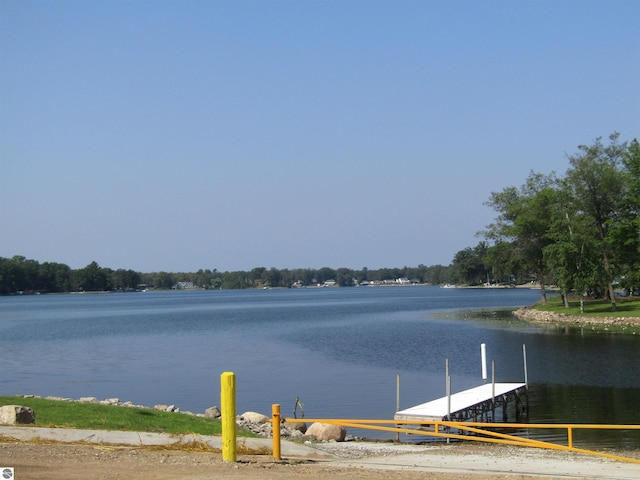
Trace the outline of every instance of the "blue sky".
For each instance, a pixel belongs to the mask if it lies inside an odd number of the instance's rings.
[[[41,261],[58,261],[79,269],[94,260],[103,266],[144,271],[247,270],[252,268],[389,267],[449,264],[456,252],[479,242],[475,234],[494,219],[496,213],[483,204],[492,192],[523,184],[530,171],[564,173],[577,146],[619,130],[624,141],[640,133],[640,1],[330,1],[5,1],[0,2],[0,256],[22,255]]]

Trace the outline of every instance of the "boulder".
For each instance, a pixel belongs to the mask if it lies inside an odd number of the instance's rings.
[[[304,422],[299,421],[301,422],[287,422],[286,425],[292,432],[296,432],[295,431],[305,434],[307,430],[307,424]]]
[[[268,423],[271,419],[265,415],[255,412],[245,412],[240,416],[242,420],[257,424],[261,424]]]
[[[221,417],[221,413],[220,409],[216,406],[212,406],[214,407],[206,408],[204,416],[207,418],[219,418]]]
[[[179,413],[179,408],[174,405],[155,404],[154,409],[156,410],[166,412],[174,412]]]
[[[17,405],[6,405],[1,407],[0,408],[0,424],[7,424],[11,425],[16,424],[31,424],[35,423],[35,412],[29,407]]]
[[[315,422],[307,429],[305,435],[311,437],[312,437],[319,441],[334,441],[341,442],[345,440],[346,434],[346,429],[343,427],[338,425]]]

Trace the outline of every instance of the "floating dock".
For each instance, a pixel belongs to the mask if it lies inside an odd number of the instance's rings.
[[[405,420],[416,421],[423,420],[429,422],[447,420],[464,421],[468,420],[479,421],[488,421],[495,418],[495,409],[501,407],[503,412],[503,421],[506,421],[507,406],[511,401],[515,401],[517,416],[522,410],[522,396],[527,394],[527,383],[488,383],[403,410],[396,412],[394,420]]]

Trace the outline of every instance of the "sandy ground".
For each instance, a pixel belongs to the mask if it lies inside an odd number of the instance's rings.
[[[640,465],[573,453],[497,445],[471,444],[466,443],[420,447],[414,446],[371,445],[356,443],[319,445],[319,456],[309,455],[298,458],[285,458],[277,463],[270,455],[239,455],[236,463],[223,462],[220,453],[160,449],[162,448],[18,442],[5,441],[0,444],[0,467],[14,467],[14,480],[133,479],[241,479],[255,480],[312,478],[316,480],[343,479],[394,480],[414,480],[427,478],[436,480],[534,479],[563,478],[621,479],[630,480],[640,478]],[[640,451],[619,452],[640,459]]]

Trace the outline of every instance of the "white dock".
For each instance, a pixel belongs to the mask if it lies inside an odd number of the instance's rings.
[[[498,405],[505,406],[508,400],[514,397],[517,402],[521,393],[526,391],[526,383],[489,383],[447,396],[400,411],[396,412],[394,420],[414,420],[436,421],[445,420],[448,418],[469,419]]]

